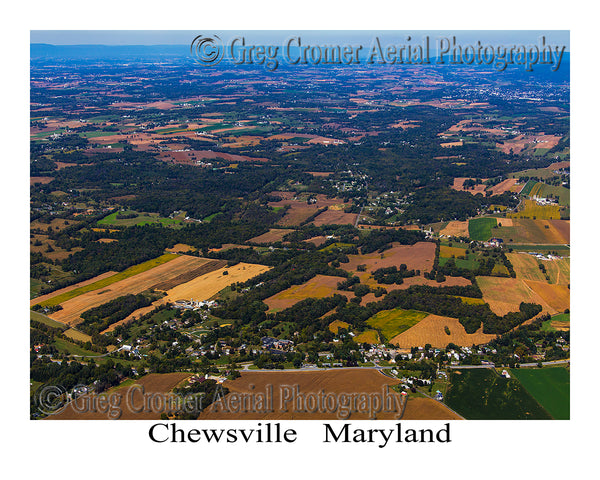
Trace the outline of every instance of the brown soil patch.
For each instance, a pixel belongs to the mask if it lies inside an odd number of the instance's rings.
[[[324,244],[327,240],[328,239],[324,236],[317,236],[303,241],[310,243],[311,243],[317,247],[318,247]]]
[[[290,229],[270,229],[269,231],[261,235],[252,238],[246,241],[249,243],[266,244],[278,242],[282,240],[284,236],[294,231]]]
[[[120,406],[121,415],[119,420],[156,420],[160,419],[161,411],[152,411],[148,408],[144,408],[143,394],[166,394],[172,390],[183,381],[192,375],[190,372],[175,372],[164,374],[149,374],[139,379],[135,384],[143,387],[143,391],[132,385],[120,387],[116,387],[106,392],[106,395],[122,395]],[[108,415],[108,411],[82,411],[87,397],[83,396],[78,404],[83,406],[77,409],[70,404],[65,410],[58,414],[47,417],[47,419],[62,420],[109,420],[112,418]],[[134,410],[142,410],[139,414]],[[126,402],[129,398],[130,403]],[[129,405],[134,408],[128,408]],[[155,408],[157,410],[161,408]]]
[[[101,238],[97,240],[100,243],[107,243],[118,242],[118,240],[117,239],[107,238]]]
[[[34,176],[30,177],[30,185],[39,184],[47,184],[53,181],[55,177],[43,176]]]
[[[570,167],[570,161],[562,161],[558,162],[555,162],[548,166],[547,168],[550,170],[558,170]]]
[[[498,184],[491,187],[489,189],[492,195],[499,195],[505,192],[510,191],[513,186],[517,184],[518,180],[519,179],[514,178],[506,179]]]
[[[422,346],[428,343],[437,348],[445,348],[450,342],[460,346],[470,346],[474,344],[484,344],[495,338],[496,334],[484,334],[482,331],[483,327],[473,334],[467,334],[458,319],[430,314],[409,329],[391,339],[390,343],[396,345],[401,348],[408,348]],[[445,333],[445,325],[450,329],[450,336]]]
[[[430,398],[422,397],[415,397],[409,396],[403,419],[408,420],[463,420],[460,416],[456,414],[442,403]]]
[[[346,213],[341,210],[334,210],[330,208],[317,216],[312,223],[317,226],[328,225],[340,225],[349,224],[354,225],[359,214],[353,213]]]
[[[448,148],[457,146],[461,146],[463,145],[463,141],[462,140],[460,141],[448,142],[442,143],[439,145],[443,148]]]
[[[328,409],[310,409],[294,408],[294,402],[290,401],[286,408],[282,408],[282,399],[286,393],[297,387],[300,394],[310,394],[319,395],[322,390],[325,396],[333,394],[342,402],[341,394],[351,395],[383,393],[386,387],[398,384],[399,380],[388,377],[372,369],[358,368],[320,371],[250,372],[243,371],[238,379],[232,381],[226,380],[223,385],[231,391],[226,398],[228,403],[233,394],[265,393],[272,387],[273,412],[241,410],[235,411],[223,411],[223,405],[233,405],[233,403],[213,404],[200,414],[199,419],[204,420],[228,419],[237,420],[333,420],[343,419],[360,420],[370,418],[367,411],[352,412],[349,417],[344,416],[340,410]],[[396,412],[379,412],[377,419],[397,419],[401,413],[400,394],[390,391],[398,400],[399,407]]]

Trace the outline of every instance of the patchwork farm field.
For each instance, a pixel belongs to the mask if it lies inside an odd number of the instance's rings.
[[[550,415],[521,384],[518,380],[512,378],[508,379],[500,376],[492,369],[463,369],[459,370],[453,370],[450,376],[450,385],[446,393],[445,400],[449,407],[453,409],[468,419],[477,420],[510,420],[533,419],[551,419]]]
[[[86,291],[79,291],[77,296],[73,294],[77,291],[68,292],[58,297],[54,297],[48,301],[62,305],[63,309],[51,314],[51,318],[71,326],[80,323],[80,314],[87,310],[124,295],[140,293],[151,288],[158,283],[167,281],[177,277],[182,274],[201,265],[208,260],[197,257],[167,254],[174,257],[168,263],[164,263],[130,276],[120,275],[125,274],[127,270],[107,279],[82,287]],[[66,300],[62,300],[63,295],[69,295]],[[140,267],[145,264],[141,264],[130,268]],[[118,281],[112,281],[115,276]]]
[[[563,420],[568,420],[570,417],[570,376],[568,370],[563,367],[551,367],[553,368],[531,369],[529,368],[511,369],[510,374],[518,379],[521,384],[533,397],[541,406],[545,408],[554,419]]]
[[[354,337],[354,341],[358,344],[368,343],[369,344],[380,344],[380,338],[378,332],[375,330],[367,330]]]
[[[505,245],[518,244],[538,244],[545,245],[570,244],[570,221],[566,220],[512,219],[512,226],[505,225],[505,219],[501,219],[502,226],[493,229],[493,235],[504,240]]]
[[[380,311],[375,315],[368,319],[366,323],[370,326],[381,332],[384,338],[388,341],[412,327],[428,315],[427,313],[414,310],[404,310],[400,308],[395,308],[397,309]]]
[[[140,274],[174,260],[179,257],[174,254],[164,254],[164,255],[140,264],[132,266],[121,272],[109,275],[110,272],[94,277],[94,281],[89,280],[70,287],[56,291],[38,298],[31,301],[31,305],[40,304],[44,306],[52,306],[61,304],[82,294],[103,288],[118,282]],[[184,257],[187,258],[196,258],[194,257]]]
[[[473,334],[467,334],[461,323],[455,318],[429,314],[409,329],[392,338],[389,342],[401,348],[410,348],[416,346],[423,346],[428,343],[437,348],[445,348],[450,342],[460,346],[468,346],[486,343],[495,338],[496,334],[483,334],[483,326]],[[450,333],[446,333],[446,326]]]

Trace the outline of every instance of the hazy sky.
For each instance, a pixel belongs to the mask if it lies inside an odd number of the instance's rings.
[[[412,35],[412,42],[429,35],[432,41],[439,38],[456,36],[458,42],[463,44],[481,42],[496,44],[538,44],[540,37],[545,35],[547,44],[566,46],[569,51],[569,31],[563,30],[534,31],[516,30],[503,31],[491,30],[480,31],[468,30],[426,31],[422,30],[406,31],[376,30],[349,31],[339,30],[322,31],[312,30],[288,30],[284,31],[270,30],[212,30],[193,31],[141,30],[90,30],[86,31],[74,30],[31,30],[30,35],[30,43],[46,43],[58,45],[89,44],[118,45],[157,45],[161,44],[182,45],[189,45],[194,37],[200,34],[217,35],[224,41],[241,36],[255,43],[283,44],[289,37],[300,35],[307,41],[326,41],[330,43],[340,43],[368,41],[377,36],[381,39],[403,43],[407,40],[407,35]]]

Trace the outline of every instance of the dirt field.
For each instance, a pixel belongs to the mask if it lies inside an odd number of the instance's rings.
[[[100,305],[121,296],[128,294],[136,294],[148,289],[160,282],[168,281],[205,263],[207,259],[182,255],[173,260],[138,274],[111,284],[104,288],[84,293],[61,304],[63,309],[48,316],[54,319],[72,326],[81,322],[80,314],[89,309]]]
[[[305,240],[305,242],[311,243],[317,247],[321,246],[323,244],[327,241],[327,238],[324,236],[318,236],[316,237],[315,237]]]
[[[359,214],[351,213],[346,213],[342,210],[334,210],[330,208],[316,217],[312,223],[317,226],[328,225],[340,225],[349,224],[354,225]]]
[[[473,334],[467,334],[458,319],[430,314],[409,329],[391,339],[390,343],[394,344],[401,348],[409,348],[417,346],[423,346],[428,343],[437,348],[445,348],[448,343],[454,343],[460,346],[470,346],[474,344],[479,344],[486,343],[497,336],[494,334],[484,334],[481,327],[478,331]],[[450,329],[450,336],[445,333],[445,325]]]
[[[95,282],[111,276],[116,274],[118,272],[110,271],[97,276],[92,278],[55,291],[35,298],[30,301],[30,306],[43,302],[61,294],[68,292],[75,289]]]
[[[282,240],[284,236],[294,231],[290,229],[270,229],[267,233],[254,237],[246,241],[249,243],[265,244],[274,243]]]
[[[34,176],[30,177],[30,185],[39,184],[47,184],[53,181],[55,177],[43,176]]]
[[[325,298],[331,296],[335,293],[343,294],[337,290],[337,284],[345,279],[342,277],[338,277],[322,275],[318,275],[301,285],[295,285],[264,300],[264,303],[269,306],[269,310],[281,310],[292,306],[302,300],[309,298]]]
[[[469,236],[468,229],[468,221],[450,221],[447,226],[440,231],[440,235],[453,236],[462,236],[467,237]]]
[[[409,396],[403,419],[408,420],[461,420],[462,418],[450,410],[442,403],[430,398]]]
[[[466,191],[475,195],[479,193],[485,196],[486,184],[479,184],[475,185],[471,188],[465,188],[463,184],[467,180],[475,180],[474,178],[462,177],[454,178],[454,182],[451,188],[458,191]],[[484,180],[486,179],[481,179]]]
[[[319,395],[322,390],[325,396],[332,394],[342,401],[338,395],[345,394],[363,394],[381,393],[385,386],[398,384],[399,380],[388,377],[372,369],[341,369],[337,370],[317,371],[254,372],[250,371],[241,371],[241,377],[233,381],[226,380],[223,385],[230,390],[230,398],[233,393],[268,392],[267,387],[272,386],[273,398],[273,412],[254,411],[250,408],[233,412],[223,411],[222,404],[209,406],[199,417],[199,419],[266,420],[337,420],[340,412],[333,407],[328,409],[308,408],[303,412],[303,404],[295,408],[293,401],[289,401],[286,409],[282,408],[282,397],[297,386],[299,393],[308,396]],[[349,419],[358,420],[370,418],[368,412],[364,411],[352,412]],[[395,419],[401,412],[377,413],[377,419]],[[291,390],[285,390],[287,385]],[[398,398],[399,394],[393,392]]]
[[[421,270],[421,272],[430,271],[433,266],[436,246],[433,242],[418,242],[413,245],[401,245],[396,243],[392,244],[392,248],[385,250],[382,254],[375,252],[363,255],[349,255],[349,262],[341,264],[340,267],[347,271],[357,272],[357,265],[366,265],[366,272],[370,273],[380,268],[395,266],[406,264],[408,270],[415,269]]]
[[[160,419],[161,411],[161,406],[157,404],[153,407],[155,411],[151,411],[152,404],[144,404],[142,396],[142,391],[137,388],[132,389],[133,384],[121,387],[116,387],[108,391],[107,395],[113,394],[118,395],[122,395],[120,406],[121,415],[119,420],[156,420]],[[175,372],[164,374],[149,374],[139,379],[135,384],[143,387],[143,393],[148,394],[165,394],[169,392],[184,380],[191,376],[191,373],[183,372]],[[77,404],[83,406],[78,409],[74,409],[71,404],[61,413],[47,417],[50,420],[107,420],[111,419],[107,411],[84,411],[85,402],[84,398]]]

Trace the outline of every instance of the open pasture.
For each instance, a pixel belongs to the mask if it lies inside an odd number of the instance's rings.
[[[570,244],[570,220],[558,220],[522,219],[512,219],[512,226],[505,226],[503,219],[500,220],[502,227],[493,228],[493,235],[503,239],[505,245],[509,246],[512,244],[528,244],[553,245]]]

